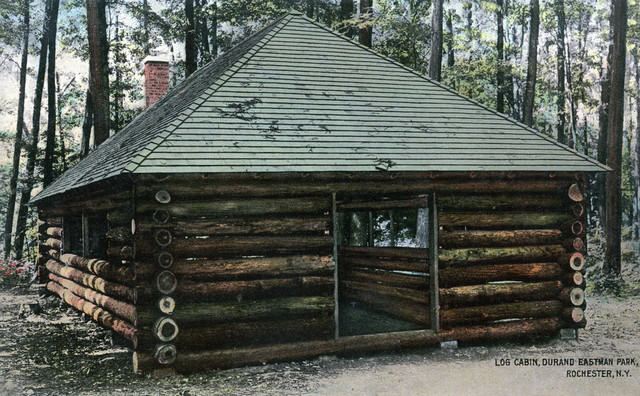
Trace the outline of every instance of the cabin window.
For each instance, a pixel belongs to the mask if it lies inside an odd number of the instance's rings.
[[[379,197],[356,200],[350,199],[336,200],[336,238],[338,257],[338,334],[342,336],[425,329],[432,329],[430,298],[431,270],[429,248],[433,244],[433,220],[430,216],[432,210],[429,196],[413,196],[400,198]]]
[[[91,258],[106,258],[107,242],[106,238],[107,226],[106,215],[101,213],[92,213],[90,214],[84,214],[77,216],[65,216],[63,225],[64,229],[64,241],[63,245],[64,253],[70,253]]]
[[[65,216],[63,219],[63,247],[64,253],[70,253],[78,255],[83,255],[83,248],[82,217],[81,215],[79,216]]]
[[[84,215],[87,221],[85,226],[87,229],[86,233],[87,237],[86,256],[92,258],[98,258],[105,259],[107,250],[107,240],[106,236],[108,228],[106,213],[93,213],[95,214]]]

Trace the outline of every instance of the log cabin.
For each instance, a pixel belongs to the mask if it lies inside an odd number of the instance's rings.
[[[38,266],[40,282],[70,305],[131,342],[135,373],[182,373],[312,357],[327,354],[343,355],[436,346],[443,342],[480,343],[556,336],[561,329],[584,328],[585,181],[589,173],[606,171],[607,167],[504,115],[487,108],[307,18],[291,11],[252,35],[168,91],[167,64],[151,59],[145,65],[148,108],[123,129],[106,141],[32,199],[38,209],[40,236]]]

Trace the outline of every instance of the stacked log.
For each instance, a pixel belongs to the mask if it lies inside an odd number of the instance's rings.
[[[583,316],[586,305],[584,291],[586,284],[583,274],[585,263],[585,259],[582,253],[586,251],[586,239],[583,226],[586,216],[583,202],[585,197],[584,193],[585,189],[584,183],[578,182],[573,184],[569,188],[568,195],[571,202],[568,212],[574,218],[570,219],[575,226],[565,231],[565,245],[567,252],[560,259],[560,263],[564,271],[562,280],[565,287],[559,294],[559,298],[565,307],[564,322],[567,327],[574,328],[585,328],[587,319]]]
[[[195,189],[181,190],[179,185],[151,190],[139,188],[135,212],[135,230],[132,249],[135,262],[154,269],[149,293],[154,296],[150,305],[137,305],[137,324],[140,335],[136,342],[136,354],[151,355],[159,367],[172,367],[174,361],[190,351],[200,350],[204,347],[223,349],[249,345],[329,339],[334,335],[334,264],[331,256],[333,241],[330,230],[330,200],[325,197],[316,197],[204,200],[199,197],[202,191]],[[119,245],[113,255],[125,255]]]
[[[500,173],[485,181],[470,175],[454,176],[450,181],[438,174],[394,177],[381,173],[351,176],[311,175],[287,183],[261,175],[167,177],[143,176],[136,180],[133,201],[130,192],[112,194],[103,199],[95,195],[63,205],[50,213],[42,213],[39,265],[44,271],[40,279],[66,302],[134,343],[134,367],[139,374],[165,369],[182,372],[310,357],[328,353],[345,354],[434,345],[440,341],[478,342],[541,337],[555,334],[562,327],[584,327],[583,186],[564,176],[541,179],[534,174],[516,180]],[[424,207],[424,193],[436,192],[440,228],[438,249],[340,247],[338,279],[334,278],[331,192],[348,198],[343,210]],[[433,322],[430,305],[439,303],[440,332],[425,330],[346,337],[335,339],[335,287],[341,297],[427,329]],[[85,258],[64,251],[62,215],[70,208],[78,213],[94,207],[107,214],[107,257]],[[437,256],[440,266],[437,279],[430,279],[429,254]],[[370,197],[387,194],[389,199],[373,204]],[[437,280],[440,288],[432,296],[428,286]]]
[[[63,218],[46,211],[41,210],[39,214],[38,227],[38,238],[37,279],[39,283],[44,284],[48,282],[48,272],[45,266],[46,262],[50,260],[59,258],[61,253],[63,237]]]
[[[417,324],[426,328],[430,326],[429,303],[428,250],[420,248],[380,247],[364,247],[340,246],[338,250],[340,269],[339,280],[340,298],[344,301],[356,302],[360,305],[377,312],[383,313],[410,323]],[[396,205],[406,202],[414,202],[410,199],[406,201],[396,201]],[[348,207],[358,205],[355,203]],[[420,202],[425,203],[423,198]]]
[[[469,196],[447,195],[438,197],[440,234],[439,239],[440,320],[442,328],[451,329],[463,326],[484,324],[504,320],[520,320],[529,318],[556,317],[571,328],[584,324],[580,298],[584,285],[582,274],[584,259],[581,253],[584,248],[582,220],[584,209],[580,203],[583,198],[582,188],[576,182],[566,182],[563,192],[543,195],[514,194],[494,200],[494,196],[479,195]]]

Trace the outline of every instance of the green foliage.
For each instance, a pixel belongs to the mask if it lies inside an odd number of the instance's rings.
[[[431,29],[428,17],[428,11],[430,7],[430,0],[382,0],[376,3],[377,13],[374,22],[375,35],[374,44],[374,49],[413,69],[425,73],[428,67],[426,62],[431,34]]]
[[[22,1],[8,0],[0,0],[0,43],[9,45],[10,46],[19,47],[22,34],[22,26],[23,18]]]

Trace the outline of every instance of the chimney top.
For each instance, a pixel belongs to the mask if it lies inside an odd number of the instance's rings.
[[[164,58],[156,56],[148,56],[143,60],[145,76],[145,82],[144,86],[145,96],[145,108],[150,107],[162,98],[167,93],[169,85],[169,61]]]

